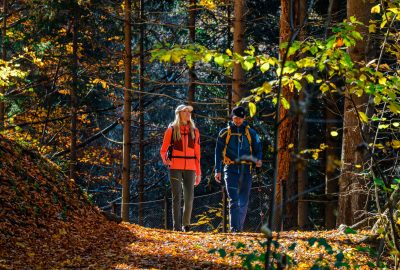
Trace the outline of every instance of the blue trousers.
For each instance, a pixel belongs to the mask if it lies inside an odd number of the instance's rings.
[[[230,226],[230,230],[238,232],[242,231],[247,212],[252,181],[251,172],[248,165],[241,169],[236,165],[232,166],[226,166],[224,173],[224,178],[227,192],[229,200],[229,210]]]

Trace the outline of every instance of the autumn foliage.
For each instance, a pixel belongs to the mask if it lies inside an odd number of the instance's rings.
[[[90,269],[141,269],[145,268],[164,269],[237,269],[256,265],[248,258],[263,257],[265,238],[260,233],[212,234],[192,232],[186,233],[146,228],[126,223],[120,224],[106,220],[97,208],[91,205],[75,183],[66,178],[57,165],[11,140],[0,136],[0,206],[0,269],[11,269],[81,268]],[[342,254],[347,262],[360,265],[366,269],[370,269],[367,263],[372,260],[367,253],[356,249],[354,243],[361,236],[350,236],[337,231],[307,232],[283,232],[279,236],[279,244],[275,245],[277,253],[291,258],[291,269],[309,269],[317,260],[319,265],[333,266],[337,259],[338,254]],[[330,246],[333,252],[327,252]]]

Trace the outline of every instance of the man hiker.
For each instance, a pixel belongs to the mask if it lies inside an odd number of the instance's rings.
[[[242,231],[247,211],[251,186],[252,182],[251,170],[253,162],[247,161],[239,161],[241,157],[248,156],[254,162],[257,167],[262,167],[262,147],[259,136],[254,129],[250,128],[245,120],[245,107],[239,106],[232,109],[231,116],[233,120],[228,123],[228,127],[221,130],[218,136],[215,151],[215,179],[220,184],[222,177],[222,169],[224,173],[224,179],[229,201],[229,210],[230,228],[231,232],[238,232]]]

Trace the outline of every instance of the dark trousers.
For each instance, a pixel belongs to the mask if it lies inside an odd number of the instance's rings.
[[[248,207],[250,193],[252,182],[252,178],[250,169],[246,166],[240,170],[238,165],[233,167],[226,166],[224,173],[224,178],[227,192],[229,200],[229,209],[230,227],[231,231],[235,231],[238,232],[242,231],[246,216]],[[241,172],[243,169],[243,173]]]
[[[195,176],[195,171],[185,170],[170,170],[170,179],[172,195],[172,203],[173,225],[173,229],[179,232],[182,228],[182,221],[184,226],[190,225],[191,216],[193,205]],[[183,219],[181,213],[181,203],[182,185],[183,187],[183,196],[184,200],[183,211]]]

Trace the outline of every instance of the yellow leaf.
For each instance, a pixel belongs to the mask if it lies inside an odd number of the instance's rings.
[[[379,78],[379,84],[383,84],[382,85],[386,83],[387,80],[386,77],[383,77]]]
[[[395,149],[399,149],[400,147],[400,141],[398,140],[393,140],[391,143],[392,147]]]
[[[368,123],[368,118],[366,114],[362,112],[359,112],[359,117],[362,122],[367,123]]]
[[[363,167],[359,164],[357,164],[356,163],[355,168],[359,168],[358,169]]]
[[[292,143],[288,145],[288,149],[292,149],[294,146],[294,144]]]
[[[317,151],[315,151],[312,155],[313,159],[316,160],[317,160],[319,155]]]
[[[375,6],[371,8],[371,13],[380,13],[380,5],[378,4],[379,5],[375,5]]]
[[[336,131],[331,131],[330,133],[332,137],[334,137],[338,136],[338,132]]]
[[[226,51],[227,55],[232,56],[232,51],[230,49],[226,49]]]
[[[63,95],[70,95],[70,90],[66,89],[62,89],[57,91],[59,92],[59,93]]]
[[[268,82],[264,82],[262,86],[263,89],[265,94],[267,94],[271,92],[272,91],[272,87],[270,83]]]
[[[376,25],[374,24],[370,24],[368,27],[370,33],[375,33],[376,31]]]
[[[248,106],[249,108],[250,116],[253,117],[255,115],[256,111],[256,105],[254,103],[250,102],[249,102]]]

